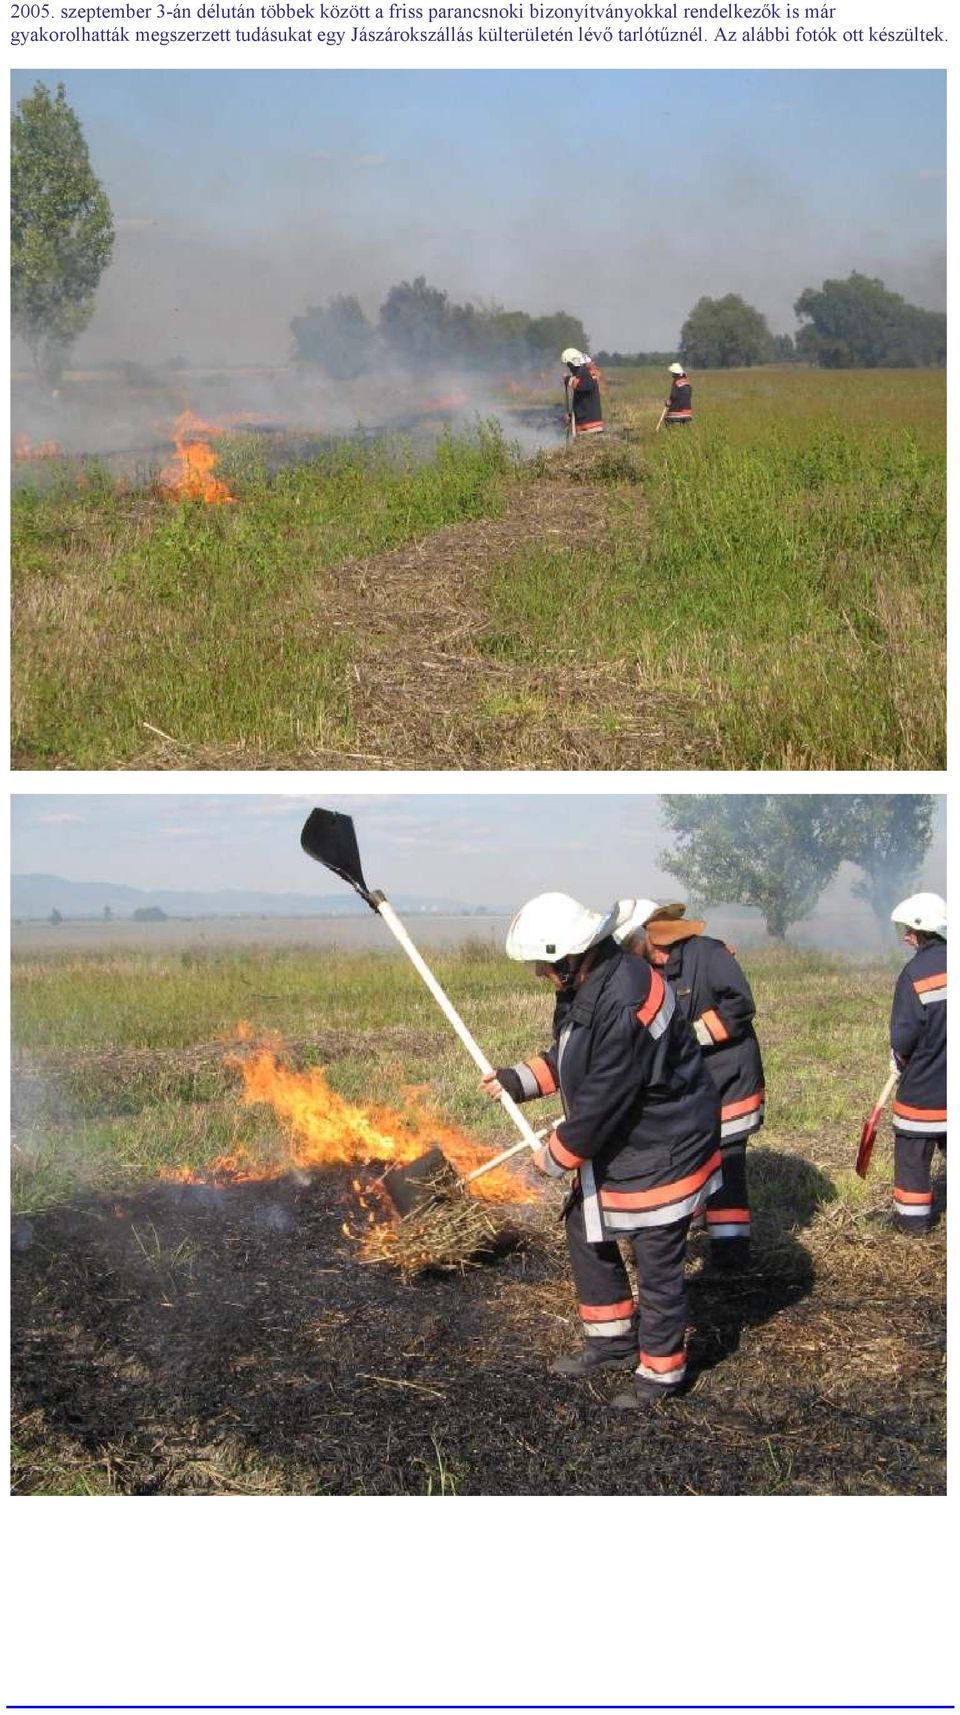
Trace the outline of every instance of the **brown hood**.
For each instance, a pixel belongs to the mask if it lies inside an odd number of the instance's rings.
[[[682,941],[700,935],[705,928],[705,921],[692,921],[658,918],[647,922],[644,932],[652,946],[662,949],[666,949]]]

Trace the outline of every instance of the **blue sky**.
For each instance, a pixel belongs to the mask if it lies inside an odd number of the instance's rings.
[[[540,891],[559,889],[598,902],[629,894],[669,895],[677,887],[658,866],[658,855],[671,844],[654,795],[338,794],[325,794],[323,804],[353,815],[367,883],[388,892],[453,897],[469,904],[514,904]],[[14,795],[12,802],[12,867],[15,873],[52,873],[71,880],[107,880],[142,888],[209,889],[258,889],[307,893],[335,891],[339,883],[301,853],[298,833],[315,799],[290,795],[163,795]],[[924,881],[941,891],[946,884],[942,800]]]
[[[91,328],[77,347],[78,358],[184,356],[213,363],[283,361],[291,316],[339,291],[354,291],[373,314],[391,283],[422,273],[457,299],[495,300],[536,313],[563,307],[583,317],[594,348],[670,347],[697,297],[739,291],[767,315],[775,331],[793,330],[792,303],[804,287],[860,268],[929,308],[944,302],[945,78],[940,72],[193,72],[45,72],[12,74],[15,102],[37,81],[64,81],[117,215],[118,243]]]

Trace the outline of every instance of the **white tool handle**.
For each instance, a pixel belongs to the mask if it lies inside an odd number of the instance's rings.
[[[465,1176],[464,1183],[469,1183],[498,1167],[524,1149],[530,1147],[525,1141],[509,1147],[493,1158]],[[535,1133],[535,1137],[538,1144],[548,1136],[554,1129],[555,1122],[542,1128]]]
[[[487,1077],[495,1070],[481,1050],[467,1027],[414,945],[400,920],[387,899],[376,899],[376,909],[408,956],[482,1074]],[[505,1091],[501,1091],[499,1101],[522,1137],[524,1146],[535,1150],[540,1140],[513,1099]]]

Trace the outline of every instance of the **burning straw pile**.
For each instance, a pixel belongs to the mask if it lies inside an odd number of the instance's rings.
[[[227,1064],[242,1075],[244,1105],[268,1105],[283,1125],[283,1157],[260,1163],[240,1148],[217,1161],[201,1176],[184,1169],[170,1175],[178,1179],[201,1177],[218,1185],[351,1166],[355,1208],[342,1225],[344,1235],[358,1245],[364,1262],[392,1265],[408,1279],[430,1270],[463,1270],[495,1255],[516,1241],[516,1229],[504,1216],[504,1207],[536,1200],[536,1192],[519,1176],[500,1166],[485,1175],[474,1193],[463,1177],[483,1164],[486,1151],[459,1129],[445,1124],[434,1111],[423,1106],[418,1091],[407,1089],[403,1111],[350,1103],[331,1088],[320,1066],[298,1071],[282,1063],[282,1045],[244,1042],[228,1055]]]
[[[427,1201],[400,1218],[372,1223],[362,1237],[363,1261],[395,1266],[407,1280],[430,1271],[463,1271],[470,1266],[475,1266],[501,1252],[516,1236],[513,1229],[505,1225],[501,1215],[469,1192],[450,1163],[445,1161],[432,1177]]]

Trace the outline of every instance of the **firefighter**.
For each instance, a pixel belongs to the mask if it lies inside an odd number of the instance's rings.
[[[613,937],[619,908],[597,913],[560,892],[532,898],[514,917],[507,936],[506,953],[547,979],[556,991],[552,1046],[543,1053],[488,1075],[483,1087],[494,1098],[504,1090],[520,1102],[560,1091],[565,1115],[533,1157],[538,1172],[557,1179],[573,1175],[563,1212],[583,1338],[581,1351],[554,1361],[553,1373],[579,1378],[629,1359],[636,1367],[632,1385],[612,1401],[617,1407],[638,1409],[679,1392],[686,1374],[684,1261],[689,1222],[722,1183],[716,1094],[692,1034],[668,985],[653,967],[624,953]],[[639,1303],[635,1305],[618,1239],[632,1243],[639,1284]]]
[[[918,1236],[928,1233],[932,1224],[931,1163],[936,1146],[946,1151],[946,1003],[947,921],[946,902],[938,895],[922,893],[904,900],[892,911],[891,920],[902,930],[905,943],[916,950],[896,980],[891,1017],[891,1068],[901,1074],[893,1111],[894,1141],[894,1207],[896,1227],[903,1232]]]
[[[599,383],[600,379],[599,371],[591,358],[577,349],[571,347],[565,349],[561,355],[562,362],[568,366],[565,378],[565,391],[568,407],[568,417],[572,409],[574,431],[576,435],[602,432],[604,427]]]
[[[672,378],[670,395],[665,405],[664,422],[666,426],[684,426],[690,423],[693,417],[691,384],[681,364],[674,362],[669,367],[669,372]]]
[[[706,1222],[711,1244],[711,1263],[718,1268],[743,1268],[750,1260],[750,1217],[745,1150],[750,1136],[763,1125],[765,1109],[764,1075],[759,1045],[754,1029],[755,1004],[749,984],[730,947],[718,939],[704,934],[705,922],[685,920],[683,904],[659,905],[651,900],[621,900],[621,923],[615,935],[622,946],[645,957],[667,980],[676,993],[679,1006],[691,1024],[720,1099],[721,1145],[724,1184],[707,1203]]]

